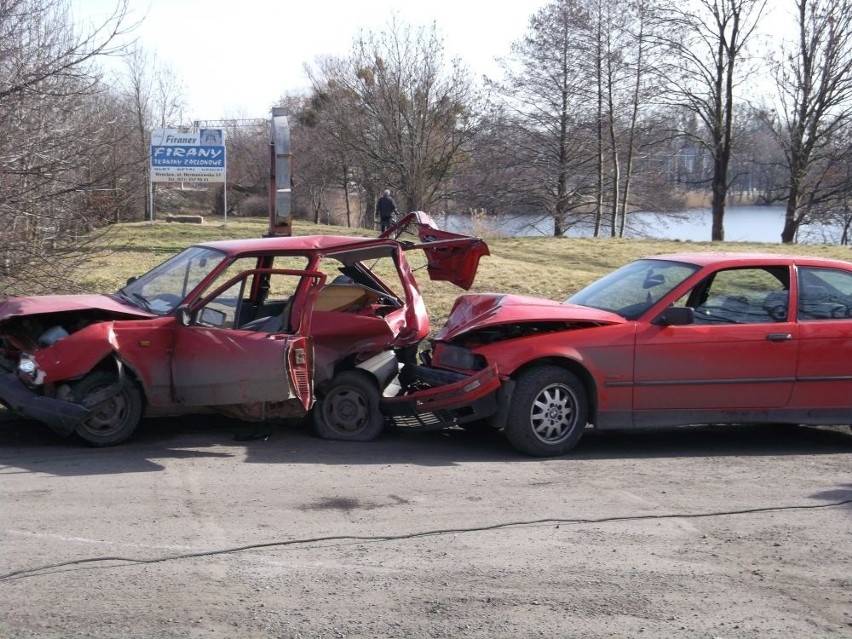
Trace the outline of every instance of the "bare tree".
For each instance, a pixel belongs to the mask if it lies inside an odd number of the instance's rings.
[[[837,165],[846,163],[849,147],[841,141],[852,117],[852,0],[795,0],[797,40],[783,48],[781,59],[774,64],[778,91],[777,111],[769,113],[769,123],[783,152],[786,190],[785,222],[780,241],[786,243],[794,242],[801,226],[836,203],[845,202],[848,195],[848,181],[837,173]]]
[[[123,0],[103,24],[79,31],[71,20],[66,0],[6,0],[0,3],[0,136],[0,236],[0,292],[46,290],[68,274],[70,254],[66,249],[80,241],[81,235],[108,220],[99,219],[102,208],[89,206],[109,175],[111,163],[108,159],[116,141],[117,132],[111,125],[117,115],[118,104],[109,96],[95,62],[98,56],[120,52],[117,43],[127,31],[127,5]]]
[[[688,110],[703,123],[703,135],[692,135],[693,142],[705,148],[712,158],[713,166],[710,182],[712,219],[711,240],[724,241],[724,217],[729,181],[729,168],[733,147],[732,131],[737,86],[750,75],[746,47],[766,7],[766,0],[694,0],[684,3],[673,0],[660,14],[661,23],[669,28],[669,34],[659,36],[659,41],[672,55],[671,63],[660,66],[661,77],[671,96],[670,103]]]
[[[595,236],[600,233],[605,214],[612,237],[624,235],[631,185],[634,174],[640,119],[648,110],[646,106],[654,95],[655,86],[652,82],[651,63],[656,52],[653,46],[650,16],[654,6],[654,0],[637,0],[625,3],[619,0],[593,0],[590,4],[589,56],[579,56],[581,60],[588,58],[593,61],[594,69],[589,72],[595,77],[597,116],[597,191],[595,206]]]
[[[133,123],[133,141],[129,148],[128,159],[138,167],[136,173],[139,178],[133,185],[133,199],[141,204],[137,217],[144,220],[150,207],[148,187],[150,169],[149,154],[150,136],[153,129],[177,126],[182,123],[185,100],[183,83],[178,74],[167,64],[160,62],[155,52],[134,44],[124,56],[125,67],[117,82]]]
[[[595,178],[589,174],[589,163],[594,161],[595,136],[590,134],[589,123],[596,121],[594,111],[588,107],[594,92],[592,80],[577,62],[576,40],[589,32],[588,14],[578,0],[556,0],[532,16],[525,36],[513,46],[503,65],[505,80],[490,83],[508,115],[526,134],[512,150],[512,163],[524,168],[525,182],[516,182],[516,187],[524,191],[525,199],[541,210],[547,211],[554,221],[554,234],[560,236],[566,231],[570,222],[568,214],[590,204],[589,195],[596,193]]]
[[[347,158],[338,165],[348,167],[346,175],[357,175],[368,197],[387,187],[394,189],[407,210],[428,209],[437,202],[446,198],[465,146],[473,136],[477,97],[468,70],[456,59],[446,65],[442,41],[435,26],[416,28],[400,23],[395,17],[384,31],[364,34],[356,41],[349,58],[321,60],[309,74],[321,116],[336,133],[339,149],[347,151]]]

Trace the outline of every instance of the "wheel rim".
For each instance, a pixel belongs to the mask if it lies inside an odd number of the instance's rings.
[[[325,398],[323,412],[327,424],[333,429],[343,433],[353,433],[365,427],[369,422],[370,408],[366,397],[356,389],[351,387],[341,387],[336,389]]]
[[[125,391],[121,391],[103,403],[98,406],[92,414],[83,424],[84,429],[90,433],[99,436],[108,436],[121,429],[128,416],[130,405],[127,395]]]
[[[549,384],[542,389],[533,401],[530,413],[530,421],[534,435],[541,441],[547,444],[558,444],[568,438],[576,425],[578,410],[578,400],[571,388],[563,384]]]

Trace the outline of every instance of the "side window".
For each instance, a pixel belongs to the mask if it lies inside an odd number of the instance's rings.
[[[739,268],[719,271],[693,289],[687,296],[687,303],[695,307],[695,322],[703,324],[759,323],[785,321],[789,315],[789,273],[787,267],[767,267],[763,268]]]
[[[211,300],[199,311],[196,317],[196,323],[217,328],[234,328],[239,301],[243,296],[246,282],[243,278]]]
[[[230,279],[244,273],[236,282],[207,302],[196,318],[197,323],[218,328],[237,328],[275,333],[288,331],[290,324],[290,315],[293,299],[302,277],[298,275],[264,272],[257,272],[257,269],[277,269],[304,270],[308,263],[307,256],[243,256],[234,261],[217,279],[208,290],[210,292]]]
[[[803,321],[836,319],[852,317],[852,273],[835,269],[823,268],[804,267],[799,269],[798,281],[799,285],[798,298],[798,319]]]
[[[274,333],[287,332],[289,328],[293,297],[303,276],[274,273],[264,273],[256,275],[246,275],[212,299],[197,313],[196,323],[217,328],[236,328]],[[260,289],[260,295],[255,285],[255,277]]]

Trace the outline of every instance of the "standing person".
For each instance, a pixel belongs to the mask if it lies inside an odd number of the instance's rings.
[[[390,190],[385,190],[382,195],[378,200],[376,204],[376,214],[379,218],[381,232],[383,232],[391,226],[393,215],[397,213],[397,207],[395,202],[390,193]]]

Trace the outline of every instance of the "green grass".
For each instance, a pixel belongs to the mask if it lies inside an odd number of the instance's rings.
[[[784,245],[776,244],[691,242],[602,238],[569,238],[526,237],[522,238],[487,238],[491,255],[483,258],[472,292],[500,292],[539,296],[561,301],[577,290],[606,273],[638,257],[671,252],[703,251],[767,252],[821,256],[848,260],[852,259],[849,247],[813,245]],[[158,222],[145,222],[117,225],[97,240],[98,251],[86,258],[86,268],[75,274],[75,281],[84,292],[110,292],[122,287],[129,277],[141,274],[190,244],[209,240],[258,237],[267,232],[267,221],[263,218],[232,218],[226,223],[185,224]],[[417,270],[416,275],[435,329],[443,323],[455,298],[464,291],[446,282],[431,282],[423,271]],[[373,231],[315,224],[297,220],[293,228],[296,235],[321,234],[375,236]],[[409,258],[415,270],[424,267],[423,255],[410,254]]]

